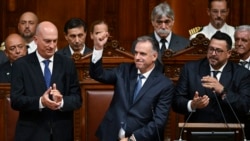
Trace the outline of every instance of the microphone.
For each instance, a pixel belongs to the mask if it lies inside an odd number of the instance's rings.
[[[156,122],[154,122],[156,129],[158,140],[158,141],[162,141],[161,140],[158,128],[157,127]],[[151,106],[153,116],[155,119],[155,115],[154,108],[155,107]]]
[[[242,131],[243,141],[250,141],[246,139],[244,128],[242,126],[240,121],[232,107],[225,94],[226,103],[227,102],[230,108],[233,113],[233,115],[234,115],[236,119],[239,124]]]
[[[190,112],[190,113],[183,125],[180,132],[180,135],[178,140],[173,140],[176,141],[185,141],[187,140],[183,140],[182,137],[183,132],[187,122],[188,122],[193,112]]]

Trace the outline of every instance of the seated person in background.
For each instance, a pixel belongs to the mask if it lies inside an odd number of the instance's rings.
[[[69,20],[68,20],[65,25],[64,28],[64,34],[65,38],[68,42],[69,45],[57,51],[57,53],[65,55],[69,57],[70,57],[75,53],[79,53],[83,55],[85,55],[93,51],[85,45],[85,42],[87,34],[87,26],[85,22],[82,19],[78,18],[73,18]]]
[[[231,26],[226,23],[226,20],[229,14],[229,0],[208,0],[208,4],[207,13],[210,18],[210,23],[206,26],[202,27],[200,31],[194,31],[194,33],[193,34],[191,30],[190,36],[190,40],[196,37],[197,34],[201,33],[205,35],[208,39],[212,39],[211,38],[218,30],[222,32],[226,33],[231,37],[233,44],[231,45],[234,45],[234,34],[235,28]]]
[[[38,18],[36,14],[32,12],[31,12],[27,11],[29,12],[24,12],[20,17],[18,25],[18,31],[19,33],[23,38],[25,40],[28,47],[28,52],[29,54],[33,52],[37,49],[37,46],[34,41],[34,37],[37,25],[38,25]]]
[[[18,34],[14,34],[16,33],[12,34],[11,34],[6,38],[5,43],[5,53],[8,58],[8,61],[1,65],[0,66],[0,83],[10,83],[11,79],[11,70],[12,62],[21,57],[26,55],[27,53],[27,49],[26,44],[23,38]]]
[[[237,27],[236,26],[235,35],[234,33],[235,41],[235,49],[239,55],[240,56],[240,60],[239,64],[249,70],[250,70],[250,25],[242,25]],[[249,139],[250,139],[250,117],[250,109],[249,107],[248,116],[248,117],[245,123],[245,133],[247,133],[249,134],[246,134],[246,138]]]
[[[250,70],[250,62],[249,64],[250,60],[250,25],[242,25],[237,27],[236,26],[236,30],[234,35],[235,39],[235,52],[236,50],[240,57],[240,61],[239,64],[243,66],[249,70]]]
[[[154,8],[151,14],[151,21],[152,25],[154,28],[154,33],[153,33],[150,35],[157,43],[159,49],[161,53],[167,49],[170,49],[175,52],[179,51],[183,49],[189,45],[189,40],[183,37],[177,35],[172,32],[172,29],[174,25],[174,12],[171,8],[168,3],[164,2],[162,3],[161,3],[155,7]]]
[[[7,60],[8,62],[8,59],[4,51],[2,50],[0,50],[0,65],[6,62]]]
[[[140,37],[136,40],[135,45],[134,63],[124,63],[113,69],[104,69],[102,66],[102,57],[104,46],[108,39],[109,34],[107,25],[103,22],[97,22],[93,24],[93,30],[91,30],[91,38],[94,42],[94,49],[92,58],[90,64],[90,76],[94,79],[103,83],[111,84],[115,86],[113,99],[106,114],[97,130],[96,134],[100,141],[150,141],[163,140],[163,136],[164,130],[169,113],[174,89],[173,83],[156,68],[154,63],[157,59],[158,53],[157,49],[152,38],[145,36]],[[141,89],[138,88],[139,85]]]
[[[239,120],[243,123],[246,113],[248,112],[250,103],[250,71],[227,59],[231,56],[231,50],[232,42],[230,36],[222,32],[218,31],[212,37],[208,46],[207,57],[203,59],[191,62],[185,64],[181,72],[178,82],[176,86],[176,90],[173,101],[172,106],[174,111],[185,115],[185,119],[190,116],[189,122],[199,122],[232,123],[238,123],[237,119],[234,115],[229,105],[231,105]],[[220,109],[221,106],[222,112]]]
[[[159,50],[159,54],[158,59],[156,63],[157,68],[164,70],[162,65],[163,65],[161,60],[162,56],[163,55],[165,50],[168,49],[172,50],[174,52],[180,51],[189,45],[189,40],[183,37],[177,35],[172,32],[172,29],[174,25],[174,12],[171,8],[168,3],[164,2],[162,3],[161,3],[155,7],[154,8],[151,13],[151,21],[153,28],[154,26],[154,31],[152,34],[148,35],[153,38]],[[132,49],[132,52],[134,52],[134,46]]]

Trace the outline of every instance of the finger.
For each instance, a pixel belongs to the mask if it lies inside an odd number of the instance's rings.
[[[58,89],[56,87],[56,83],[53,83],[52,87],[53,85],[53,90],[54,90]]]

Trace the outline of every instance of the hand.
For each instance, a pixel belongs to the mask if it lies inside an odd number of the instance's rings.
[[[216,78],[209,76],[204,76],[203,78],[202,76],[201,83],[202,81],[202,86],[209,89],[213,90],[215,93],[220,94],[223,90],[224,87],[220,83]]]
[[[194,109],[201,109],[206,107],[209,103],[209,97],[207,95],[199,96],[199,93],[196,91],[192,101],[191,104],[191,108]]]
[[[128,138],[123,138],[121,139],[119,140],[121,141],[128,141]]]
[[[51,95],[52,87],[50,87],[50,88],[46,90],[44,94],[42,95],[41,99],[42,105],[52,110],[58,110],[60,107],[62,98],[60,101],[61,102],[58,102],[51,100],[49,97],[50,93]],[[51,96],[56,99],[58,100],[56,101],[58,101],[59,98],[60,100],[60,96],[58,96],[58,93],[55,93],[56,96],[53,96],[54,94]],[[55,85],[53,84],[54,89],[56,89]]]
[[[109,37],[109,33],[103,29],[104,30],[100,29],[101,31],[96,32],[92,34],[92,38],[94,42],[94,46],[96,50],[98,50],[103,49],[103,48]]]
[[[55,82],[52,86],[52,91],[51,89],[50,95],[52,96],[52,100],[56,102],[57,103],[58,103],[62,101],[62,97],[63,97],[60,92],[60,91],[57,90]]]

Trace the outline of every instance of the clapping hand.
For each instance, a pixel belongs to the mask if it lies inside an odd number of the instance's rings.
[[[44,106],[52,110],[58,110],[60,107],[62,101],[62,97],[61,93],[57,90],[55,82],[48,90],[46,90],[41,99],[41,101],[43,105]]]

